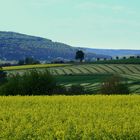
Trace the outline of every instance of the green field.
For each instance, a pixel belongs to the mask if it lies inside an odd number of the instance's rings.
[[[48,65],[44,65],[46,66],[40,65],[38,65],[43,67],[36,67],[36,65],[32,65],[31,64],[32,68],[36,68],[40,70],[43,70],[44,68],[48,68],[53,75],[55,75],[56,78],[58,83],[60,84],[68,87],[72,85],[73,84],[79,84],[85,87],[89,92],[93,93],[97,92],[100,87],[102,81],[103,81],[108,78],[111,74],[118,74],[122,76],[124,78],[128,80],[128,82],[130,89],[131,93],[140,93],[140,65],[128,64],[79,64],[70,65],[64,64],[52,64]],[[10,67],[4,69],[10,70],[8,73],[15,73],[17,72],[22,73],[26,71],[27,70],[24,66],[19,66],[18,69],[13,68],[13,71],[12,68],[10,69]],[[29,68],[31,66],[25,66]]]
[[[130,89],[131,93],[140,93],[140,65],[126,64],[85,64],[83,65],[76,65],[63,67],[55,68],[50,68],[50,70],[55,76],[59,76],[58,77],[62,83],[62,84],[66,86],[70,86],[77,83],[82,85],[83,86],[88,90],[92,92],[96,92],[100,87],[101,82],[106,79],[107,79],[109,75],[113,74],[117,74],[128,80],[128,82]],[[63,82],[62,80],[63,78]]]
[[[123,75],[128,74],[140,74],[140,65],[126,64],[82,64],[84,65],[80,64],[82,65],[75,65],[64,67],[55,68],[51,68],[53,74],[56,75],[65,75],[74,74],[72,75],[81,74],[97,74],[110,73],[125,74]]]
[[[68,88],[73,85],[75,85],[79,84],[84,87],[89,94],[95,94],[99,92],[100,87],[100,83],[104,81],[104,79],[108,78],[112,75],[110,74],[94,74],[92,75],[71,75],[73,76],[69,75],[70,76],[63,75],[59,76],[55,76],[56,80],[58,83],[59,84],[63,85]]]
[[[136,95],[131,96],[70,96],[72,97],[66,96],[36,96],[32,97],[27,96],[23,97],[18,96],[12,97],[0,97],[0,139],[3,140],[51,140],[59,140],[63,139],[68,140],[79,140],[83,139],[88,140],[92,139],[97,140],[140,140],[140,96]]]

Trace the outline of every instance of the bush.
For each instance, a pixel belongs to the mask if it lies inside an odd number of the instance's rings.
[[[127,81],[121,80],[123,79],[119,76],[113,76],[113,77],[109,79],[103,83],[102,82],[101,89],[101,93],[104,94],[108,95],[117,94],[129,94],[130,92],[128,86]]]
[[[15,74],[10,75],[8,82],[1,87],[1,93],[5,95],[49,95],[53,94],[54,89],[57,87],[54,77],[46,70],[43,72],[35,70],[30,70],[32,71],[25,72],[23,75]]]
[[[42,71],[38,71],[35,69],[26,72],[22,74],[13,74],[9,75],[9,78],[7,78],[7,82],[0,87],[0,94],[3,95],[7,95],[5,96],[12,95],[77,95],[86,94],[86,91],[84,87],[79,85],[73,85],[69,88],[65,88],[67,87],[61,85],[57,85],[56,80],[50,73],[48,70]]]

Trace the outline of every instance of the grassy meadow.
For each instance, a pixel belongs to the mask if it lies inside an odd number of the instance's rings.
[[[140,138],[140,96],[136,95],[120,96],[103,96],[97,95],[99,96],[23,96],[25,97],[18,96],[12,97],[10,96],[6,97],[4,96],[0,97],[0,139],[5,140],[42,140],[79,140],[83,139],[88,140],[125,140],[139,140]]]

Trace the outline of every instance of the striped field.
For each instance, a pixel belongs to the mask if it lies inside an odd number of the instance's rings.
[[[76,65],[63,67],[59,68],[61,67],[55,68],[51,68],[52,73],[55,75],[66,75],[73,74],[71,75],[80,74],[100,74],[109,73],[126,74],[140,74],[140,65],[134,65],[128,64],[130,65],[109,64],[87,64],[83,65]]]
[[[140,93],[140,65],[134,65],[130,64],[126,65],[122,64],[87,64],[83,65],[76,65],[63,67],[55,68],[50,68],[50,71],[55,75],[72,75],[70,76],[77,75],[81,76],[85,75],[89,75],[90,78],[90,75],[105,74],[118,74],[125,78],[127,78],[129,80],[129,84],[131,92],[136,93]],[[87,89],[92,91],[94,88],[94,90],[99,88],[100,83],[89,82],[85,82],[85,80],[83,80],[81,85],[85,86]],[[66,86],[70,86],[74,83],[70,83],[68,84],[63,84]]]
[[[73,84],[79,84],[83,86],[92,93],[95,91],[97,91],[99,88],[101,83],[100,79],[103,81],[104,80],[111,74],[118,74],[122,76],[123,77],[128,79],[130,89],[132,93],[140,93],[140,65],[130,64],[79,64],[75,65],[63,64],[49,64],[45,65],[35,65],[12,67],[5,67],[4,70],[8,70],[7,71],[9,74],[15,72],[23,73],[24,72],[28,69],[32,69],[35,68],[39,70],[44,70],[44,68],[48,68],[51,73],[57,77],[57,76],[61,77],[65,77],[64,83],[61,79],[62,82],[60,84],[64,85],[68,87],[72,85]],[[98,77],[95,76],[98,75],[102,75]],[[69,83],[69,79],[73,79],[70,81]],[[104,78],[104,75],[108,75],[106,76]],[[99,77],[99,80],[96,79],[98,79]]]

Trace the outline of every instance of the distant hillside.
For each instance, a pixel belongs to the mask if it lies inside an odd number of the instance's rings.
[[[85,48],[85,51],[92,53],[93,52],[99,54],[103,54],[113,56],[125,56],[136,55],[140,55],[140,50],[121,50],[107,49],[96,49],[92,48],[94,49],[90,48]]]
[[[56,58],[60,57],[64,59],[74,59],[75,55],[75,52],[80,48],[70,46],[62,43],[56,42],[54,42],[51,40],[39,37],[31,36],[17,33],[13,32],[0,32],[0,59],[3,60],[16,60],[23,59],[26,57],[32,56],[33,57],[36,59],[41,60],[52,60]],[[84,49],[83,49],[86,54],[86,58],[89,59],[94,58],[92,57],[98,58],[96,57],[103,58],[109,58],[110,56],[102,54],[96,54],[93,52],[87,51]]]

